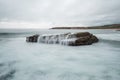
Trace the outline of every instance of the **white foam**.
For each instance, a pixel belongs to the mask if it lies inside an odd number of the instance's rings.
[[[47,34],[43,35],[40,35],[38,39],[38,42],[41,43],[46,43],[51,44],[49,43],[56,44],[60,44],[67,45],[71,42],[75,42],[76,38],[77,39],[74,34],[69,33],[67,34],[52,34],[54,35],[50,34],[46,35]]]
[[[99,42],[96,44],[95,44],[88,46],[81,46],[73,47],[69,46],[53,45],[30,43],[26,43],[25,41],[25,37],[21,38],[23,39],[17,38],[1,38],[0,43],[0,80],[120,80],[120,47],[119,43],[117,44],[112,43],[105,41],[107,42]],[[109,38],[105,36],[109,35],[109,34],[94,34],[101,38],[111,40],[110,38],[112,38],[116,40],[120,38],[118,38],[115,37],[120,35],[118,34],[110,34]],[[11,74],[10,75],[6,75],[13,70],[15,70],[15,73],[11,75],[14,76],[10,78]],[[65,39],[62,41],[66,41]],[[46,32],[43,33],[47,33],[47,30]],[[58,32],[57,30],[56,34]],[[5,78],[9,77],[8,78],[8,79]],[[62,36],[60,39],[61,40]]]

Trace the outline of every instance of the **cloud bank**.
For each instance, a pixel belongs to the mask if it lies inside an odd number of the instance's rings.
[[[120,0],[0,0],[0,28],[9,28],[13,27],[18,28],[30,28],[28,27],[35,28],[47,28],[53,26],[85,26],[100,25],[118,23],[120,23],[120,4]]]

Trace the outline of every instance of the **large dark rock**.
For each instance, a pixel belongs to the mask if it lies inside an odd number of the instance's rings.
[[[69,45],[75,46],[84,45],[92,45],[90,44],[95,43],[99,41],[97,37],[92,34],[88,32],[79,32],[81,33],[77,33],[74,35],[78,38],[76,39],[74,45],[73,43]]]
[[[67,33],[63,34],[51,35],[35,35],[27,37],[26,40],[28,42],[38,42],[52,44],[56,44],[54,43],[58,44],[59,43],[60,44],[73,46],[86,45],[92,45],[90,44],[95,43],[99,41],[97,37],[92,34],[88,32],[80,32],[76,33]]]

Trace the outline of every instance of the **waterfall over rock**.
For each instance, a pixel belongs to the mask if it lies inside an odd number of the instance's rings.
[[[27,37],[26,40],[28,42],[36,42],[40,43],[53,44],[58,44],[67,45],[74,46],[85,45],[89,45],[93,43],[98,42],[98,38],[92,34],[88,32],[80,32],[78,33],[72,33],[58,34],[49,34],[35,35]]]

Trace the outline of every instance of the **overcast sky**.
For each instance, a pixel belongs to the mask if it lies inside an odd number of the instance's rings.
[[[0,28],[47,28],[55,26],[85,26],[102,25],[107,24],[120,23],[120,0],[0,0]]]

